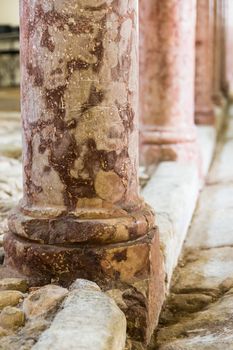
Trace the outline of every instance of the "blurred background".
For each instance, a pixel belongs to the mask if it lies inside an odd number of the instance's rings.
[[[0,0],[0,111],[19,111],[19,0]]]

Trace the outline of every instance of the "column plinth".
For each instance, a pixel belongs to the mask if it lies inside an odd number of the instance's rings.
[[[140,112],[141,120],[141,154],[143,164],[149,164],[161,160],[192,159],[197,157],[196,132],[194,121],[194,79],[195,55],[194,51],[195,35],[196,1],[180,1],[174,0],[154,1],[150,0],[141,2],[141,26],[140,33],[141,37],[140,46],[140,65],[141,89],[140,93],[141,103],[141,108]]]
[[[76,0],[23,0],[21,4],[21,95],[23,130],[23,162],[24,178],[23,199],[9,217],[9,232],[5,238],[6,263],[30,278],[33,284],[48,283],[52,280],[67,286],[76,278],[86,278],[98,282],[103,289],[117,289],[129,294],[126,311],[131,335],[147,343],[156,324],[163,299],[163,278],[158,237],[153,210],[139,196],[138,175],[138,24],[137,0],[132,1],[127,6],[124,1],[103,1],[98,5]],[[133,310],[130,306],[130,295],[138,300]],[[142,313],[138,311],[141,307],[143,301]]]

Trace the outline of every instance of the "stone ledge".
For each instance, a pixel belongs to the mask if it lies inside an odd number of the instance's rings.
[[[199,172],[197,166],[193,163],[185,164],[181,162],[163,162],[158,165],[156,170],[142,192],[146,202],[152,206],[156,213],[157,223],[160,233],[160,246],[163,254],[164,260],[166,284],[166,291],[168,292],[173,272],[177,264],[181,252],[182,246],[188,230],[196,205],[200,189],[203,184],[203,180],[200,180]],[[210,126],[198,126],[198,142],[200,146],[202,162],[202,177],[205,178],[209,169],[212,159],[215,147],[217,133],[215,128]],[[219,121],[220,116],[216,117]]]

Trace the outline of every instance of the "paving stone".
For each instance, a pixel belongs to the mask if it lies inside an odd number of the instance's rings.
[[[8,306],[4,308],[0,315],[0,327],[7,329],[16,329],[23,326],[25,322],[25,316],[23,312],[19,309],[15,307],[12,307]]]
[[[45,316],[50,312],[52,312],[62,301],[68,293],[67,289],[54,285],[47,285],[29,294],[29,296],[24,300],[23,305],[23,309],[26,315],[29,319],[34,317]]]
[[[22,293],[18,291],[10,290],[3,290],[5,291],[0,291],[0,310],[1,310],[7,306],[14,306],[18,304],[23,298],[24,297]]]
[[[212,304],[205,310],[192,315],[192,316],[185,318],[180,322],[174,325],[164,328],[159,331],[157,341],[159,350],[233,350],[233,335],[232,331],[233,327],[233,289],[232,289],[216,302]]]
[[[202,291],[206,294],[217,295],[222,284],[227,280],[233,276],[233,247],[224,247],[222,248],[215,248],[204,250],[187,251],[184,258],[184,266],[179,268],[176,273],[175,282],[171,290],[176,293]]]
[[[219,185],[207,186],[201,194],[195,214],[186,240],[185,247],[192,248],[200,247],[205,248],[228,246],[233,246],[233,233],[232,229],[233,207],[233,184],[221,184]]]
[[[26,293],[28,289],[28,283],[25,279],[17,278],[5,278],[0,280],[0,290],[17,290],[23,293]]]

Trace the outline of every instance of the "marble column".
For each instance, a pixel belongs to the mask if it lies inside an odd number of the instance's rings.
[[[221,81],[222,83],[222,67],[223,63],[222,58],[223,45],[222,38],[222,0],[214,0],[214,53],[213,76],[213,99],[216,104],[221,106],[224,102],[224,98],[222,90]]]
[[[138,0],[125,1],[103,0],[21,0],[21,65],[22,88],[23,153],[24,187],[23,199],[9,217],[9,232],[5,238],[6,264],[29,277],[32,283],[46,283],[53,281],[68,286],[76,277],[94,280],[104,289],[113,289],[122,295],[123,307],[129,321],[129,335],[147,343],[157,321],[163,298],[163,273],[161,265],[158,235],[152,209],[139,197],[138,175]]]
[[[226,51],[225,70],[225,75],[227,91],[228,98],[233,99],[233,47],[233,3],[231,0],[227,0],[225,6],[225,10],[226,24],[225,28],[226,42]]]
[[[143,164],[152,164],[160,160],[175,160],[179,159],[188,160],[196,157],[196,131],[194,123],[194,110],[195,46],[196,0],[149,0],[140,2],[140,100],[141,136],[141,146],[140,151]]]
[[[211,0],[197,0],[197,13],[196,36],[196,68],[195,91],[195,123],[200,124],[209,125],[214,124],[215,120],[213,104],[212,99],[212,59],[213,61],[212,52],[211,17]]]

